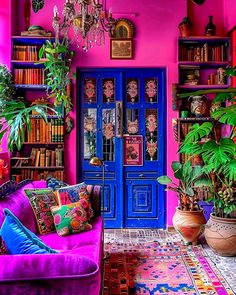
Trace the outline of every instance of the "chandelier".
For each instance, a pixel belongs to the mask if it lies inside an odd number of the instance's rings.
[[[109,12],[107,16],[102,4],[97,0],[67,0],[64,4],[62,13],[63,19],[60,18],[57,6],[54,6],[54,14],[53,18],[52,25],[55,31],[56,42],[59,41],[60,35],[68,41],[68,34],[72,28],[74,32],[74,35],[70,41],[71,44],[76,43],[77,47],[81,47],[86,52],[91,48],[92,48],[94,44],[101,45],[105,44],[105,32],[108,32],[111,37],[115,27],[115,20],[112,16],[112,12],[110,8]]]

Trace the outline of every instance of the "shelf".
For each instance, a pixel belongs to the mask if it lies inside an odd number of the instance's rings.
[[[229,65],[229,62],[227,61],[204,61],[206,62],[202,61],[180,61],[178,62],[179,66],[183,66],[185,65],[190,66],[194,66],[211,67],[225,67]]]
[[[187,118],[178,118],[177,120],[180,122],[187,122],[185,123],[190,122],[203,122],[214,121],[214,119],[210,117],[198,117],[200,118],[192,117],[194,118],[189,117]]]
[[[37,169],[44,170],[53,170],[57,169],[60,170],[64,169],[64,166],[48,166],[42,167],[38,166],[40,167],[32,166],[20,166],[20,167],[18,166],[14,167],[16,166],[12,166],[11,169],[26,169],[39,170]]]
[[[230,39],[229,37],[215,36],[190,36],[188,37],[180,37],[177,39],[181,42],[186,43],[190,42],[188,43],[198,42],[196,43],[203,42],[215,42],[219,43],[228,42],[230,41]]]
[[[13,86],[17,89],[22,89],[37,90],[45,90],[49,87],[46,85],[41,84],[43,85],[34,84],[36,85],[32,84],[16,84]]]
[[[195,90],[204,89],[224,89],[230,87],[230,85],[226,84],[228,85],[204,85],[199,84],[197,85],[179,85],[178,88],[183,89],[188,89],[192,90],[191,89]]]
[[[64,142],[47,142],[49,143],[41,142],[25,142],[22,144],[27,145],[47,145],[45,146],[50,145],[64,145]]]
[[[38,60],[33,61],[35,60],[11,60],[12,63],[22,65],[26,65],[30,66],[41,65],[37,63],[41,62]]]

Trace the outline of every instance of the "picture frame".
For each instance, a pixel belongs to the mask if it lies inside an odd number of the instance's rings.
[[[124,148],[124,160],[123,165],[126,166],[143,166],[143,136],[141,135],[125,135],[123,136]]]
[[[118,39],[112,38],[114,39],[110,39],[110,58],[113,59],[132,59],[133,57],[133,40],[131,39]]]

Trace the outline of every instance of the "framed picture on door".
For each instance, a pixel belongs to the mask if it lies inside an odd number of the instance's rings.
[[[123,136],[124,142],[124,166],[143,166],[143,136],[139,135],[125,135]]]

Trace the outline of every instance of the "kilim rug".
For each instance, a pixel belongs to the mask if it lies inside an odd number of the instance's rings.
[[[138,234],[134,235],[135,231],[132,232],[126,231],[116,240],[113,236],[105,233],[106,239],[105,250],[108,255],[104,265],[105,270],[104,279],[104,295],[132,294],[143,295],[173,294],[180,295],[184,294],[191,295],[199,294],[204,295],[211,295],[215,294],[226,295],[232,295],[236,294],[211,259],[209,259],[208,255],[201,245],[193,246],[185,246],[177,234],[169,234],[164,231],[160,231],[155,236],[139,237]]]

